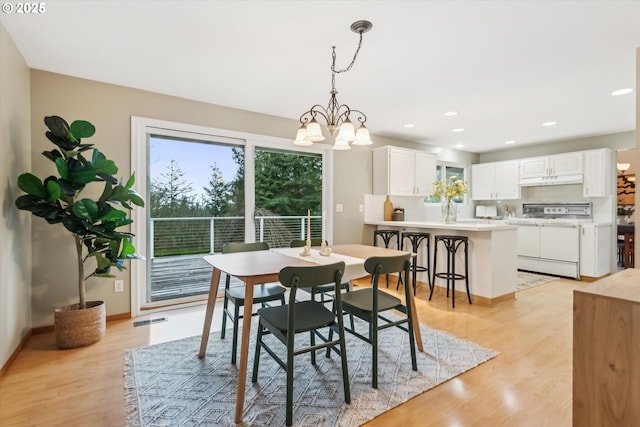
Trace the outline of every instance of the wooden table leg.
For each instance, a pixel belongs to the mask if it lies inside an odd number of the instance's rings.
[[[206,349],[210,332],[218,289],[219,282],[221,274],[220,270],[214,267],[212,274],[206,310],[200,349],[198,354],[199,358],[204,358],[206,353]]]
[[[413,294],[410,289],[409,294],[409,302],[411,305],[412,320],[413,324],[414,334],[416,341],[417,347],[420,352],[424,352],[423,345],[421,334],[420,325],[418,317]]]
[[[247,371],[248,355],[250,332],[252,316],[254,285],[253,283],[245,282],[245,302],[243,316],[241,343],[239,362],[239,372],[237,388],[235,419],[235,423],[241,423],[244,405]]]

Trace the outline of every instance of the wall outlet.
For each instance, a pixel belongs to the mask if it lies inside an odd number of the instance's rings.
[[[123,292],[124,285],[123,284],[123,280],[115,280],[114,283],[114,292]]]

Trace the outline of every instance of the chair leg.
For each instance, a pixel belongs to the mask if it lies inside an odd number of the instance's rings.
[[[312,347],[315,346],[315,334],[314,330],[311,330],[310,333],[310,344]],[[311,361],[312,365],[316,365],[316,352],[317,351],[314,350],[310,351],[311,357]],[[330,348],[329,346],[328,349]]]
[[[222,322],[221,339],[225,339],[226,327],[228,304],[228,298],[225,293],[223,305],[222,318]]]
[[[348,370],[346,348],[346,342],[344,329],[343,322],[339,322],[337,334],[338,333],[339,338],[340,342],[340,349],[343,379],[344,397],[346,403],[350,403],[350,387]],[[330,329],[333,330],[333,328]]]
[[[372,387],[377,388],[378,349],[378,331],[377,316],[373,315],[371,320],[370,329],[370,333],[372,348]]]
[[[436,274],[437,256],[437,242],[435,242],[434,245],[433,270],[430,273],[432,278],[431,281],[431,287],[429,295],[429,302],[432,298],[435,287]]]
[[[292,417],[293,395],[293,382],[294,360],[294,349],[288,346],[287,350],[286,377],[287,375],[286,384],[286,425],[291,427],[292,423]]]
[[[240,305],[234,305],[234,312],[233,327],[232,350],[232,358],[231,363],[235,365],[236,364],[237,348],[238,333],[239,315],[239,311]]]
[[[263,327],[261,323],[259,323],[258,328],[255,348],[253,368],[252,375],[252,381],[254,384],[257,380],[257,375],[259,367],[259,362],[261,350],[261,344],[263,332]]]

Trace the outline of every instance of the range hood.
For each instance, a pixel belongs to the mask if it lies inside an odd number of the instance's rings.
[[[539,186],[556,185],[575,184],[579,184],[583,183],[583,174],[578,174],[576,175],[569,175],[537,177],[533,178],[521,178],[519,182],[519,186]]]

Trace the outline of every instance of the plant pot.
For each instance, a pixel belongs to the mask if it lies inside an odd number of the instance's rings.
[[[68,349],[81,347],[90,345],[97,342],[105,335],[106,329],[106,307],[104,301],[87,301],[87,309],[79,309],[77,304],[62,307],[54,311],[54,321],[56,340],[57,345],[61,349]]]

